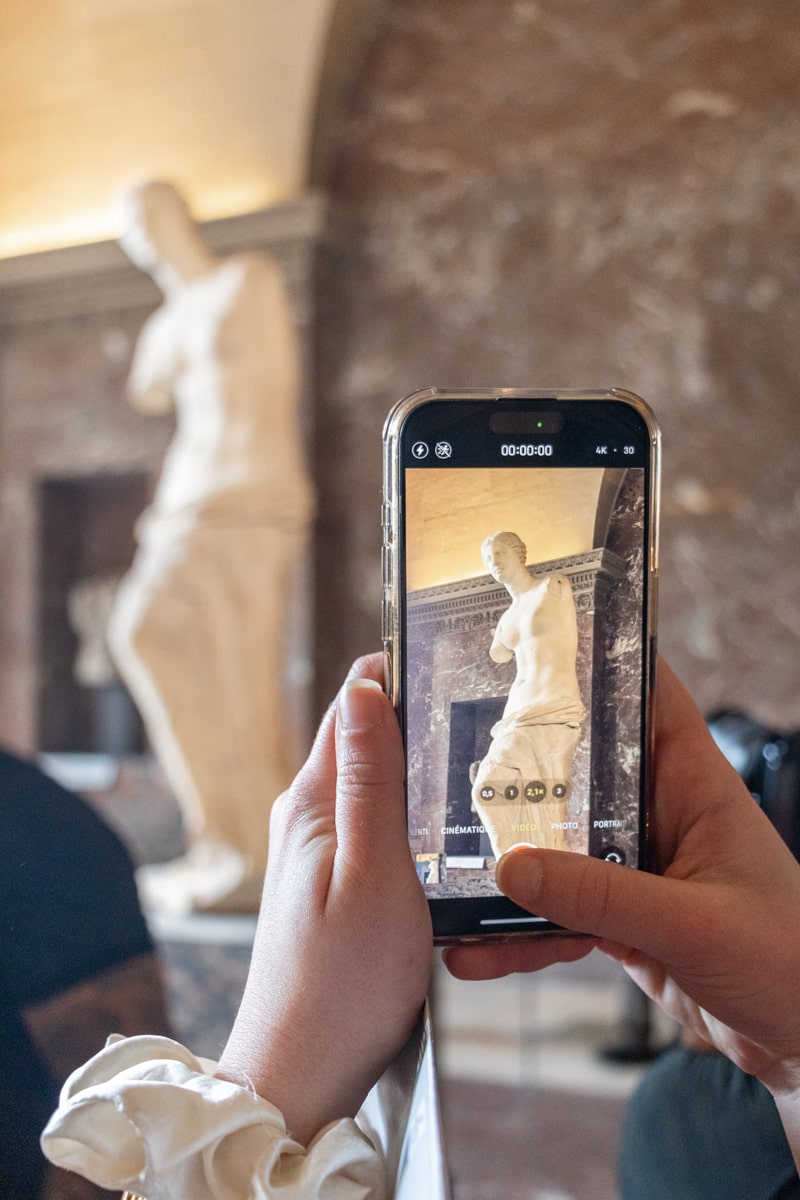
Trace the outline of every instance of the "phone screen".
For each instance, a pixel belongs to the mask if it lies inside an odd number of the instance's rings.
[[[392,531],[389,542],[398,649],[393,646],[400,715],[406,743],[409,840],[416,868],[434,912],[448,913],[445,932],[463,932],[458,901],[470,902],[468,926],[489,934],[546,923],[499,900],[493,869],[500,856],[517,843],[587,853],[632,866],[641,866],[644,840],[646,723],[653,619],[654,426],[645,406],[614,397],[572,399],[567,396],[437,397],[435,393],[408,408],[389,438],[394,465],[391,485]]]

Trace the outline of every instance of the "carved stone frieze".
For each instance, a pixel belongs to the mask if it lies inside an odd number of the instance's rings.
[[[416,591],[408,596],[408,632],[410,638],[465,631],[483,627],[494,627],[508,606],[508,595],[487,573],[481,576]],[[527,567],[532,578],[558,572],[570,578],[578,614],[591,614],[603,602],[610,586],[622,573],[624,564],[618,556],[606,549],[598,549],[587,553],[551,560]]]

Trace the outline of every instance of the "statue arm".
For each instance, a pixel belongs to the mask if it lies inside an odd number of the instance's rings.
[[[569,578],[561,573],[551,576],[548,585],[548,592],[555,597],[564,613],[569,614],[577,620],[577,612],[572,585]]]
[[[556,575],[551,578],[548,587],[550,593],[558,603],[554,611],[554,633],[563,648],[565,654],[569,654],[572,660],[576,656],[578,647],[578,615],[571,583],[568,577],[564,575]]]
[[[160,415],[168,413],[173,408],[173,397],[170,389],[153,386],[145,390],[136,389],[129,385],[128,393],[132,406],[141,412],[150,415]]]
[[[513,651],[506,646],[502,640],[502,620],[498,625],[495,630],[493,641],[489,653],[490,657],[495,663],[502,664],[508,662],[514,657]]]
[[[166,331],[157,313],[145,324],[137,343],[127,383],[127,391],[132,406],[143,413],[158,415],[171,411],[174,403],[173,393],[174,381],[179,365],[179,353],[173,339],[165,335]]]

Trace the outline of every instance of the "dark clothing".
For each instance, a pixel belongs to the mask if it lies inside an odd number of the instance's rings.
[[[39,1148],[39,1135],[57,1103],[59,1090],[57,1082],[51,1077],[31,1040],[15,1006],[10,1002],[4,979],[0,974],[0,1197],[9,1200],[31,1200],[39,1194],[46,1164]]]
[[[0,1126],[0,1195],[3,1200],[35,1200],[46,1164],[39,1148],[39,1135],[57,1103],[60,1082],[52,1078],[21,1018],[23,1011],[73,987],[99,972],[154,949],[139,905],[130,857],[117,836],[85,802],[53,781],[36,766],[0,750]]]
[[[756,1079],[740,1070],[721,1054],[699,1052],[677,1047],[666,1052],[650,1067],[630,1099],[623,1120],[620,1153],[620,1193],[622,1200],[797,1200],[800,1196],[800,1182],[781,1121],[770,1093]]]
[[[0,962],[6,987],[20,1008],[31,1006],[131,957],[152,951],[154,947],[139,905],[130,856],[118,837],[85,802],[52,780],[37,767],[0,750],[0,846]]]

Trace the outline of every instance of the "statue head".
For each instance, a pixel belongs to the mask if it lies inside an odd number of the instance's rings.
[[[120,240],[120,246],[133,263],[143,270],[152,273],[162,264],[172,264],[184,257],[184,247],[199,240],[195,224],[184,197],[172,184],[161,181],[149,181],[131,188],[123,198],[123,213],[125,230]]]
[[[482,559],[490,574],[499,582],[503,582],[508,576],[516,574],[521,567],[524,571],[527,554],[527,549],[524,543],[516,533],[505,531],[498,531],[486,538],[481,547]]]
[[[517,556],[522,564],[525,565],[527,554],[527,547],[520,537],[516,533],[505,531],[498,531],[486,538],[482,544],[481,549],[482,558],[486,561],[489,552],[497,546],[505,546]]]

